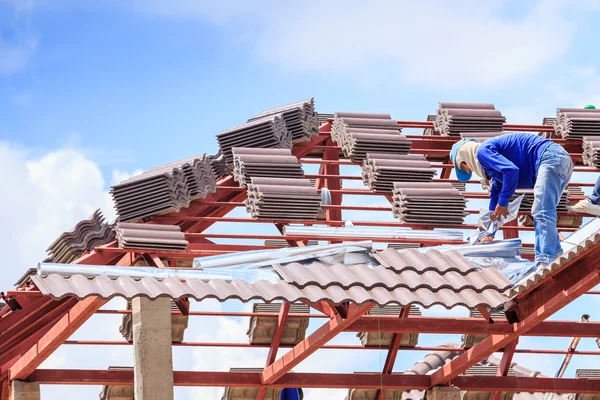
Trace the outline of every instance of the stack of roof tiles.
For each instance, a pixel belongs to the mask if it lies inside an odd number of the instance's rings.
[[[116,234],[119,247],[133,249],[147,249],[169,251],[185,251],[188,244],[184,234],[178,225],[169,225],[117,222]]]
[[[542,125],[555,127],[554,126],[556,121],[556,117],[544,117],[542,121]],[[558,138],[561,136],[557,134],[555,130],[551,131],[553,132],[539,132],[540,136],[544,137],[549,139]]]
[[[252,122],[259,119],[275,115],[280,116],[283,120],[287,129],[292,135],[294,142],[308,140],[319,133],[319,119],[314,107],[314,98],[271,109],[266,110],[247,121]]]
[[[386,332],[360,332],[356,334],[360,340],[362,345],[366,347],[378,346],[386,347],[391,344],[394,334]],[[387,305],[385,306],[375,306],[367,313],[368,315],[385,316],[394,316],[399,317],[402,309],[399,305]],[[418,343],[418,333],[406,333],[402,335],[400,346],[405,347],[415,347]],[[410,307],[409,314],[410,317],[421,316],[421,312],[419,308],[414,305]]]
[[[114,239],[114,226],[106,223],[100,210],[96,210],[88,219],[80,221],[71,231],[62,233],[47,249],[48,256],[45,262],[60,263],[69,263],[78,258],[86,251],[90,251],[95,247],[109,242]]]
[[[213,172],[216,178],[227,176],[231,171],[227,163],[223,154],[220,151],[217,155],[209,156],[210,161]]]
[[[466,139],[475,139],[479,141],[479,142],[483,142],[489,139],[499,136],[503,135],[505,132],[500,131],[498,132],[461,132],[460,134],[461,138]]]
[[[310,308],[303,304],[291,304],[289,309],[288,314],[306,314],[306,317],[287,317],[280,343],[287,345],[293,345],[297,344],[305,338],[309,322]],[[262,317],[253,316],[250,320],[247,334],[249,338],[250,344],[270,344],[272,341],[278,326],[278,318],[270,316]],[[281,303],[272,303],[268,304],[262,303],[255,303],[253,306],[253,313],[279,313],[281,307]]]
[[[584,137],[600,137],[600,110],[592,109],[562,108],[558,108],[556,119],[554,126],[556,133],[563,138],[576,139],[581,139]]]
[[[259,177],[304,178],[304,172],[297,158],[293,155],[289,149],[272,149],[250,148],[233,148],[233,155],[234,159],[233,168],[233,177],[242,187],[247,187],[253,177]]]
[[[493,104],[475,103],[463,103],[441,102],[439,105],[434,123],[434,128],[437,134],[445,136],[457,136],[462,132],[498,132],[503,131],[503,126],[506,120],[500,111],[496,110]]]
[[[245,202],[246,210],[253,218],[264,219],[297,219],[316,220],[319,214],[321,202],[321,196],[308,179],[276,178],[267,178],[259,177],[257,178],[251,178],[251,182],[248,186],[248,196]]]
[[[363,161],[366,157],[366,153],[377,152],[399,154],[408,154],[410,150],[411,142],[407,137],[401,134],[401,129],[396,121],[391,119],[389,114],[355,113],[344,112],[336,112],[331,131],[331,138],[340,146],[341,146],[345,156],[350,158],[355,162]]]
[[[120,221],[140,220],[152,216],[180,210],[182,208],[188,207],[192,200],[205,197],[210,193],[216,192],[216,179],[210,157],[204,154],[156,167],[130,178],[112,187],[111,192]]]
[[[583,149],[583,161],[586,165],[600,169],[600,137],[589,137],[585,136],[587,137],[583,137],[583,141],[582,145]]]
[[[436,134],[435,129],[432,127],[428,128],[425,128],[423,132],[423,135],[426,136],[431,136]],[[436,119],[436,115],[428,115],[426,120],[429,122],[434,122]]]
[[[268,239],[264,241],[264,246],[269,247],[279,247],[283,248],[286,247],[290,247],[289,242],[283,239]],[[308,240],[307,245],[308,246],[318,245],[318,241],[316,240]]]
[[[394,217],[398,218],[401,223],[424,225],[462,225],[465,215],[466,200],[462,194],[449,183],[444,182],[410,183],[402,183],[396,182],[394,185],[392,206]]]
[[[470,348],[482,341],[490,335],[483,334],[466,334],[461,336],[462,342],[462,348]],[[506,320],[505,314],[501,313],[496,313],[491,313],[492,320],[497,321],[501,321]],[[470,318],[475,318],[482,319],[484,318],[480,312],[476,309],[470,310]]]
[[[511,201],[515,199],[521,195],[525,195],[521,203],[519,210],[522,213],[531,213],[532,208],[534,200],[534,193],[533,189],[518,189],[515,193],[511,199]],[[568,212],[567,208],[568,202],[567,198],[570,192],[567,191],[563,191],[558,205],[556,211],[560,213],[564,213]]]
[[[222,395],[221,400],[252,400],[256,399],[260,388],[256,387],[225,387]],[[270,387],[267,388],[264,396],[264,400],[280,400],[284,388],[274,388]],[[263,368],[230,368],[230,372],[243,373],[253,373],[257,374],[263,372]]]
[[[107,385],[103,386],[102,390],[99,395],[99,400],[134,400],[134,388],[133,383],[129,385]],[[134,367],[109,366],[108,369],[110,371],[129,371],[133,373]]]
[[[332,119],[334,118],[334,114],[328,113],[317,113],[317,117],[319,124],[320,125],[321,125],[327,122],[328,119]]]
[[[189,316],[181,314],[176,304],[171,300],[171,336],[172,342],[179,343],[183,341],[185,332],[188,326]],[[133,342],[133,319],[131,313],[123,314],[122,320],[119,331],[126,341]],[[127,301],[127,310],[132,310],[132,305],[131,301]]]
[[[372,190],[379,191],[389,191],[393,190],[394,182],[431,182],[436,172],[431,166],[430,162],[426,160],[424,156],[419,154],[411,155],[403,155],[380,153],[368,153],[362,165],[362,177],[364,184]]]
[[[229,164],[233,162],[233,157],[232,148],[237,147],[268,148],[280,148],[291,149],[293,140],[293,136],[291,131],[289,131],[281,114],[275,114],[259,118],[238,126],[229,129],[221,133],[216,136],[222,153],[224,155],[225,161]]]

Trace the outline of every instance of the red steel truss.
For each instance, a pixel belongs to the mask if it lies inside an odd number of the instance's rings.
[[[506,377],[514,353],[549,354],[567,354],[560,350],[541,350],[517,348],[520,335],[600,338],[600,323],[572,321],[546,321],[549,316],[582,295],[600,293],[592,290],[600,281],[600,246],[595,246],[560,269],[560,277],[549,275],[534,288],[516,297],[510,310],[514,322],[478,318],[411,317],[406,307],[395,317],[365,315],[374,304],[336,306],[323,302],[309,305],[320,313],[310,315],[314,320],[326,319],[323,325],[295,346],[279,344],[286,319],[306,315],[289,313],[288,303],[276,314],[237,312],[190,312],[187,301],[177,301],[179,311],[192,317],[221,316],[277,316],[278,324],[272,343],[265,346],[242,343],[196,342],[173,343],[174,346],[252,347],[268,347],[268,354],[263,373],[194,371],[174,371],[174,383],[179,386],[261,387],[257,399],[262,400],[267,387],[350,388],[378,389],[377,398],[383,399],[387,389],[427,389],[436,385],[455,385],[463,390],[492,391],[492,399],[497,400],[502,392],[600,393],[600,380]],[[320,128],[320,134],[308,142],[295,145],[292,151],[302,163],[319,165],[318,173],[306,175],[316,180],[316,188],[328,188],[332,196],[332,204],[324,207],[327,219],[314,221],[262,220],[226,217],[229,212],[242,205],[247,193],[235,184],[231,176],[221,179],[216,192],[192,203],[189,208],[168,215],[153,217],[151,223],[179,224],[190,244],[187,252],[149,251],[122,249],[114,242],[99,247],[74,262],[82,264],[132,266],[143,257],[150,265],[165,268],[202,256],[271,248],[262,245],[241,243],[217,244],[210,239],[284,239],[292,246],[302,246],[315,237],[259,234],[249,232],[220,234],[206,232],[214,223],[274,224],[281,233],[283,226],[292,222],[313,225],[342,226],[344,211],[392,211],[388,206],[354,206],[343,204],[344,196],[391,196],[362,189],[343,188],[342,181],[360,179],[359,175],[341,175],[340,166],[360,165],[340,158],[340,148],[330,139],[331,120]],[[39,369],[39,365],[61,345],[130,346],[126,341],[69,340],[70,336],[93,315],[128,314],[129,310],[99,310],[106,300],[91,297],[81,301],[71,298],[56,301],[42,295],[34,286],[23,286],[2,296],[12,309],[0,311],[0,400],[6,399],[9,380],[34,380],[43,384],[84,385],[133,384],[133,372],[114,370]],[[329,373],[293,373],[289,371],[316,351],[329,349],[368,350],[373,348],[348,345],[326,345],[340,332],[386,332],[394,334],[382,371],[378,373],[335,374]],[[402,333],[488,334],[487,338],[470,349],[442,349],[462,352],[459,356],[429,376],[391,374],[398,352],[416,350],[441,350],[435,347],[400,347]],[[457,182],[450,178],[449,150],[456,139],[451,137],[408,135],[413,141],[412,152],[423,154],[441,170],[440,181]],[[496,351],[504,351],[496,377],[471,377],[460,374]],[[575,162],[581,162],[581,141],[554,139],[568,150]],[[430,227],[360,219],[352,222],[357,226],[406,226],[417,229],[432,229]],[[506,125],[506,131],[552,132],[554,128],[544,125]],[[358,238],[318,237],[326,241],[374,240],[391,243],[412,242],[416,240]],[[505,237],[518,237],[520,232],[533,231],[530,227],[514,225],[503,228]],[[403,128],[431,128],[432,122],[398,121]],[[487,195],[481,192],[464,192],[468,199],[485,199]],[[568,354],[599,356],[599,351],[575,351]],[[441,240],[419,241],[422,246],[444,244]],[[591,168],[577,165],[577,172],[597,172]],[[465,224],[449,228],[472,229],[476,226]],[[570,185],[590,187],[593,183],[583,182]],[[560,228],[566,233],[577,228]],[[571,196],[572,201],[585,197]],[[479,210],[466,210],[473,215]]]

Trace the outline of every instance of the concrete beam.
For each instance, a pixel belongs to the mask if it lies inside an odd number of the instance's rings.
[[[154,300],[138,297],[132,300],[133,334],[134,364],[134,383],[136,400],[173,400],[173,370],[171,332],[171,303],[169,298],[161,298]]]
[[[28,382],[16,380],[11,382],[11,386],[9,394],[9,400],[40,400],[40,384],[37,382]]]

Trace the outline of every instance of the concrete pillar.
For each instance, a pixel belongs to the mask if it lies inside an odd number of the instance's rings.
[[[18,381],[16,380],[11,382],[11,386],[9,394],[9,400],[40,400],[40,386],[38,382],[32,382]]]
[[[456,387],[445,387],[437,386],[430,389],[426,392],[426,400],[460,400],[460,389]]]
[[[160,298],[155,300],[140,297],[132,299],[133,334],[135,400],[173,400],[173,369],[171,339],[171,304],[169,298]]]

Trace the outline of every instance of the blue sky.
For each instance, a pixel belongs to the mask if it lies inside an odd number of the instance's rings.
[[[187,156],[217,150],[215,135],[264,109],[314,96],[318,112],[353,111],[389,113],[398,120],[422,120],[436,109],[438,101],[491,101],[514,123],[539,123],[544,116],[554,116],[556,107],[600,105],[600,57],[597,49],[599,1],[542,0],[525,2],[506,0],[484,2],[469,0],[454,2],[432,1],[324,2],[220,1],[110,0],[94,3],[65,0],[0,0],[0,177],[6,189],[0,199],[0,223],[7,228],[0,244],[6,259],[0,285],[6,291],[19,276],[43,257],[45,248],[61,232],[100,207],[110,216],[113,211],[107,191],[110,185],[139,170]],[[263,363],[264,353],[254,358],[249,352],[193,353],[178,351],[182,367],[220,368],[239,355],[247,364]],[[220,334],[244,342],[245,322],[222,318],[203,330],[198,327],[187,340]],[[314,363],[329,362],[330,370],[365,369],[365,364],[350,363],[347,355],[307,360]],[[525,366],[551,373],[558,367],[557,357],[529,357]],[[73,346],[54,357],[49,365],[65,367],[65,357],[82,362],[74,367],[88,365]],[[67,390],[74,396],[95,395],[97,388],[44,388],[47,399]],[[598,304],[583,298],[561,317],[579,318],[582,311],[592,311]],[[95,367],[107,367],[106,363],[129,363],[129,353],[117,350]],[[398,360],[397,370],[408,368],[421,354],[410,353]],[[370,369],[379,370],[379,354],[359,357]],[[545,344],[565,349],[565,340],[527,341],[526,346]],[[105,325],[92,321],[81,334],[103,332]],[[432,345],[459,338],[427,337],[420,344]],[[114,324],[103,337],[119,339]],[[177,398],[192,398],[192,392],[179,390]],[[581,347],[593,349],[592,341],[583,341]],[[217,390],[203,398],[217,398]],[[214,230],[231,229],[223,225]]]

